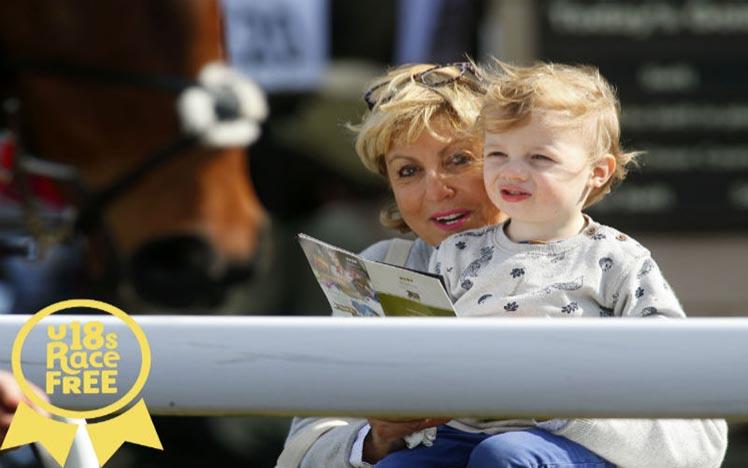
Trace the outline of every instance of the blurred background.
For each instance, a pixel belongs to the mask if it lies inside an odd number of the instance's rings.
[[[85,0],[5,0],[0,7],[0,95],[4,103],[0,133],[0,313],[32,313],[53,301],[81,294],[106,299],[133,313],[327,315],[330,310],[294,238],[301,231],[355,252],[394,234],[378,225],[378,211],[388,198],[386,186],[362,167],[352,148],[353,137],[344,125],[363,115],[366,82],[392,65],[411,62],[487,61],[493,56],[516,64],[544,60],[595,65],[616,86],[622,102],[624,146],[646,152],[639,169],[590,214],[634,236],[651,250],[690,316],[745,316],[748,245],[748,82],[748,1],[513,0],[167,0],[111,1],[102,6]],[[273,467],[290,420],[282,417],[160,418],[155,422],[167,452],[157,453],[132,447],[117,453],[109,466],[170,466],[235,465]],[[219,59],[254,79],[266,93],[270,111],[259,138],[246,151],[200,150],[181,141],[174,99],[206,62]],[[725,467],[748,466],[748,429],[735,421]],[[21,450],[0,460],[0,466],[34,466]],[[162,156],[176,146],[172,160]]]

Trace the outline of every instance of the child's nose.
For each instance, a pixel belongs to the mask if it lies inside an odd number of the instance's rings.
[[[509,161],[502,166],[500,175],[502,179],[509,181],[523,181],[527,179],[527,172],[522,162],[516,161]]]

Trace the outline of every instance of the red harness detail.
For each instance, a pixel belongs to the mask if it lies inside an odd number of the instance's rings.
[[[12,136],[8,134],[0,135],[0,202],[6,202],[11,201],[19,204],[23,198],[21,190],[14,176],[17,172],[14,168],[14,161],[17,151],[17,147]],[[41,175],[27,174],[31,199],[42,204],[44,208],[55,210],[62,210],[70,204],[55,180]]]

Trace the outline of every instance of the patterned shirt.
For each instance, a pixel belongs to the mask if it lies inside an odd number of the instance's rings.
[[[447,290],[453,300],[458,316],[555,317],[648,317],[652,316],[685,317],[681,305],[646,248],[628,236],[610,227],[599,224],[588,218],[588,225],[581,233],[568,239],[549,243],[515,243],[507,237],[503,224],[456,234],[443,241],[431,257],[429,271],[443,276]]]

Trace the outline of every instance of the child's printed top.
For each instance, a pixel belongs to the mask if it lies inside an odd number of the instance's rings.
[[[443,241],[431,257],[428,271],[442,275],[458,316],[585,317],[685,317],[681,305],[646,248],[628,236],[610,227],[599,224],[587,217],[587,225],[580,234],[565,240],[547,243],[516,243],[509,239],[505,232],[506,223],[456,234]]]

